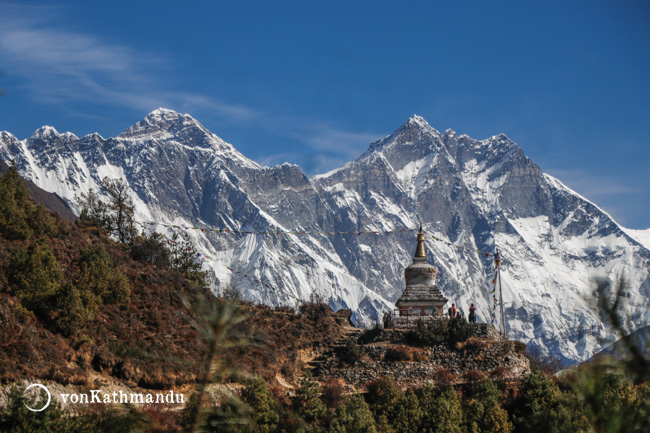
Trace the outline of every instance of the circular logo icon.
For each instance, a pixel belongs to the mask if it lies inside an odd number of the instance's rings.
[[[39,409],[35,409],[30,407],[24,402],[25,407],[29,410],[33,412],[40,412],[46,409],[49,405],[51,401],[51,394],[48,388],[42,384],[34,383],[26,388],[23,395],[32,388],[37,387],[35,388],[40,388],[46,392],[47,394],[47,401],[43,407]]]

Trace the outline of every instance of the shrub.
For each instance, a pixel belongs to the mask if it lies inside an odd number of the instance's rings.
[[[146,262],[161,268],[167,269],[171,266],[170,253],[165,239],[152,233],[148,236],[141,235],[134,238],[131,247],[131,256],[136,260]]]
[[[473,391],[476,385],[477,384],[485,379],[486,375],[482,372],[477,370],[469,370],[464,373],[464,380],[466,384],[466,388],[470,391]]]
[[[489,346],[489,343],[483,339],[474,337],[472,337],[465,341],[466,342],[458,343],[456,347],[458,350],[462,350],[464,354],[471,353],[476,353],[485,348]]]
[[[475,329],[473,325],[467,322],[463,316],[453,317],[448,320],[432,320],[425,324],[419,320],[415,327],[408,331],[405,338],[411,344],[422,346],[430,346],[443,344],[447,344],[452,348],[458,343],[463,342],[474,335]]]
[[[363,358],[363,351],[362,347],[358,345],[354,339],[350,339],[343,348],[340,355],[340,359],[347,365],[354,365]]]
[[[443,367],[436,371],[433,375],[436,384],[441,387],[445,387],[449,386],[455,382],[455,376],[452,371],[448,369]]]
[[[448,326],[448,343],[452,348],[457,344],[465,341],[474,335],[475,327],[471,324],[467,322],[463,316],[458,316],[450,318]]]
[[[396,346],[388,349],[385,354],[384,359],[386,361],[408,361],[412,360],[412,354],[409,348],[405,346]]]
[[[359,336],[358,340],[359,344],[368,344],[373,342],[377,336],[382,333],[382,329],[379,324],[380,323],[376,323],[372,328],[365,331]]]
[[[509,378],[509,377],[511,373],[509,368],[500,366],[495,369],[491,372],[490,373],[490,378],[495,381],[500,382],[504,381]]]
[[[300,313],[311,320],[317,321],[325,318],[329,316],[332,311],[330,307],[326,304],[322,302],[306,302],[301,304],[299,309]]]
[[[416,350],[412,351],[412,357],[413,361],[420,362],[424,362],[429,361],[429,356],[424,351],[420,350]]]
[[[515,341],[513,342],[514,346],[514,351],[515,349],[516,353],[522,354],[526,353],[527,347],[528,346],[524,343],[519,341]]]
[[[409,330],[406,334],[405,338],[408,343],[421,346],[430,346],[443,344],[447,342],[449,333],[448,332],[448,322],[445,320],[432,320],[425,324],[423,321],[418,321],[415,327]]]
[[[339,406],[343,400],[345,389],[343,382],[337,378],[329,378],[323,387],[322,392],[321,398],[328,408],[334,408]]]

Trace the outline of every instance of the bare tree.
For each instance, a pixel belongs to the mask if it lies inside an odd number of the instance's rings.
[[[128,184],[123,179],[110,179],[106,176],[103,180],[103,185],[107,192],[110,198],[109,208],[112,212],[111,231],[116,234],[120,242],[127,243],[135,236],[136,232],[134,222],[134,205],[129,192]]]
[[[111,179],[105,176],[101,183],[108,195],[108,200],[105,204],[100,198],[91,188],[87,194],[83,193],[78,197],[76,197],[77,202],[82,209],[77,223],[82,227],[97,227],[106,230],[108,233],[116,236],[120,242],[130,243],[136,234],[134,218],[135,207],[131,197],[128,184],[122,179]]]

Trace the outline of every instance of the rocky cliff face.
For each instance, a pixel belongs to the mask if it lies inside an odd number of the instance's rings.
[[[189,116],[160,108],[115,138],[104,139],[96,133],[80,138],[45,126],[23,141],[6,132],[0,133],[0,159],[15,160],[21,174],[45,190],[57,193],[74,205],[74,196],[91,188],[99,190],[103,176],[125,178],[133,191],[139,220],[187,226],[205,226],[256,231],[337,231],[414,229],[420,221],[427,232],[428,257],[440,270],[439,288],[450,301],[467,308],[470,302],[477,304],[479,321],[491,321],[493,263],[475,250],[493,251],[496,245],[503,250],[504,299],[509,337],[521,340],[544,355],[551,354],[572,361],[588,358],[607,334],[591,299],[591,277],[624,273],[632,286],[627,310],[639,325],[650,323],[648,269],[650,251],[624,233],[608,215],[552,177],[545,174],[504,134],[479,141],[449,130],[442,135],[417,115],[384,139],[372,144],[364,154],[334,171],[308,179],[296,165],[285,164],[271,168],[258,166]],[[235,235],[196,230],[182,230],[201,252],[215,259],[204,263],[215,276],[215,291],[229,283],[242,289],[248,300],[278,305],[294,302],[290,295],[306,300],[315,291],[325,296],[333,308],[351,308],[357,324],[368,325],[380,318],[404,290],[403,270],[411,262],[416,240],[413,231],[386,235]],[[228,271],[225,265],[253,275],[278,289],[274,291]],[[460,249],[432,239],[433,235],[468,248]],[[150,227],[162,232],[171,229],[156,225]]]

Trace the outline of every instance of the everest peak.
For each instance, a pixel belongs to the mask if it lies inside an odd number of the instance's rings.
[[[118,138],[129,139],[134,139],[143,138],[149,136],[159,136],[174,131],[178,131],[189,128],[197,128],[205,133],[209,133],[199,122],[187,114],[182,114],[170,109],[162,108],[158,108],[147,115],[144,119],[128,128],[118,136]]]
[[[148,122],[152,124],[163,123],[170,121],[184,119],[182,118],[187,117],[191,118],[190,114],[183,114],[167,108],[159,107],[147,115],[145,118]]]

